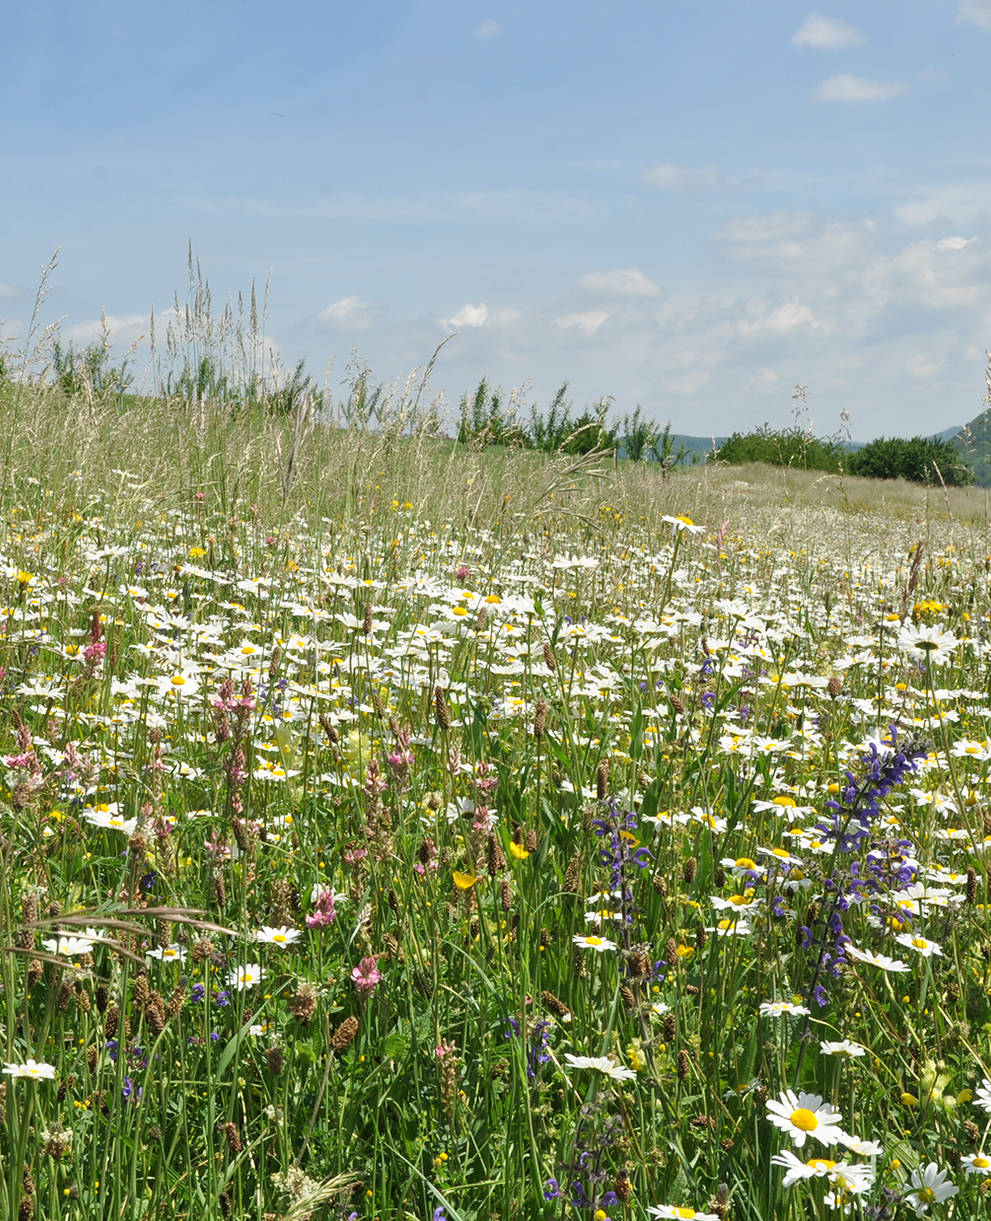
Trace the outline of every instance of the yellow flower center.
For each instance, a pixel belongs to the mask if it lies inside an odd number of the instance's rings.
[[[914,937],[912,940],[913,947],[921,950],[926,948],[928,944],[924,938],[918,937]]]
[[[793,798],[787,795],[781,795],[773,799],[772,804],[782,807],[795,807],[796,803]]]
[[[828,1171],[833,1169],[837,1163],[833,1160],[826,1158],[816,1157],[808,1160],[807,1164],[811,1169]]]
[[[694,1209],[682,1206],[675,1206],[673,1211],[676,1217],[686,1219],[686,1221],[691,1221],[691,1219],[696,1217],[696,1213]]]
[[[973,1158],[972,1165],[976,1168],[984,1169],[985,1168],[991,1167],[991,1160],[980,1155],[978,1155]]]
[[[745,870],[756,870],[756,863],[750,858],[742,857],[735,860],[736,867]]]
[[[799,1108],[791,1113],[790,1118],[791,1123],[802,1131],[807,1132],[813,1132],[818,1126],[818,1121],[815,1114],[807,1108]]]
[[[921,1202],[931,1203],[935,1202],[935,1196],[933,1190],[929,1188],[924,1187],[919,1189],[917,1193],[920,1201]]]

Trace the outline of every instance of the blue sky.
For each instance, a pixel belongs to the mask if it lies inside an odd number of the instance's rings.
[[[285,367],[304,355],[313,376],[338,391],[354,351],[380,382],[402,381],[449,334],[431,383],[450,405],[482,378],[542,405],[565,380],[577,408],[611,394],[617,415],[637,405],[678,432],[709,435],[792,419],[794,385],[807,386],[807,412],[819,434],[837,432],[847,411],[853,437],[935,432],[983,410],[985,350],[991,346],[991,0],[876,0],[822,5],[718,0],[463,2],[412,0],[266,4],[217,0],[150,6],[92,0],[38,0],[8,9],[0,55],[1,149],[0,319],[14,347],[27,328],[41,267],[61,247],[42,317],[78,345],[95,339],[103,311],[121,349],[147,334],[150,308],[162,317],[185,286],[190,241],[218,306],[272,277],[265,335]]]

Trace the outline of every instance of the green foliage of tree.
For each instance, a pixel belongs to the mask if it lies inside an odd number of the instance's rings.
[[[607,451],[615,451],[618,444],[619,428],[608,420],[609,400],[602,400],[592,408],[586,408],[574,422],[573,428],[561,447],[564,453],[580,456],[587,454],[594,450]]]
[[[625,455],[630,461],[639,462],[647,460],[658,444],[662,436],[662,430],[652,421],[643,418],[641,405],[637,404],[633,413],[623,417],[620,427],[620,431],[623,442]],[[670,438],[670,424],[665,431]]]
[[[491,388],[486,379],[482,378],[473,395],[463,395],[460,402],[460,420],[457,440],[462,444],[519,446],[528,444],[526,432],[517,420],[515,406],[505,404],[502,390]]]
[[[52,368],[56,385],[66,398],[73,399],[87,392],[100,401],[120,400],[133,382],[133,377],[128,369],[126,357],[118,366],[112,363],[109,345],[95,343],[79,350],[71,342],[64,345],[57,338],[52,347]]]
[[[568,383],[564,382],[559,388],[545,412],[540,412],[536,407],[532,408],[529,429],[529,437],[534,447],[545,452],[557,452],[561,450],[574,428],[571,418],[571,404],[566,398]]]
[[[724,444],[708,456],[707,461],[718,461],[735,465],[750,462],[761,462],[771,465],[838,473],[843,470],[846,456],[842,444],[834,438],[816,438],[801,428],[773,429],[766,422],[761,427],[746,433],[734,432]]]
[[[885,479],[902,478],[914,482],[928,484],[940,482],[949,486],[966,486],[974,481],[975,475],[973,468],[963,460],[959,452],[950,441],[915,436],[909,439],[881,437],[872,441],[851,456],[848,464],[850,473],[859,476]]]

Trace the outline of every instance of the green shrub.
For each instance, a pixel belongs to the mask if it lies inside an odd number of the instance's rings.
[[[884,479],[903,478],[913,482],[929,484],[941,482],[949,486],[966,486],[974,481],[975,475],[973,468],[962,459],[958,450],[948,441],[916,436],[910,439],[881,437],[872,441],[851,456],[848,464],[850,473],[859,476]]]
[[[733,465],[751,462],[761,462],[771,465],[811,470],[820,470],[838,473],[843,469],[845,454],[840,442],[833,438],[817,439],[798,427],[780,430],[771,429],[767,422],[759,428],[746,433],[735,432],[719,449],[710,454],[707,460],[725,462]]]
[[[483,377],[472,396],[463,395],[460,402],[460,419],[457,439],[461,444],[473,443],[477,445],[505,445],[524,446],[529,442],[524,430],[517,421],[515,404],[511,402],[508,407],[504,404],[502,390],[490,388],[487,380]]]

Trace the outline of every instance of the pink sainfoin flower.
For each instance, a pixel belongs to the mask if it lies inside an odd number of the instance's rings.
[[[383,977],[377,966],[376,958],[366,955],[352,971],[351,976],[360,994],[370,994]]]
[[[315,910],[304,918],[306,925],[311,928],[319,928],[328,926],[336,920],[336,893],[332,887],[314,887],[313,898],[315,905]]]
[[[487,762],[483,761],[476,764],[474,783],[477,792],[482,796],[483,800],[498,787],[498,777],[492,774],[492,766]]]

